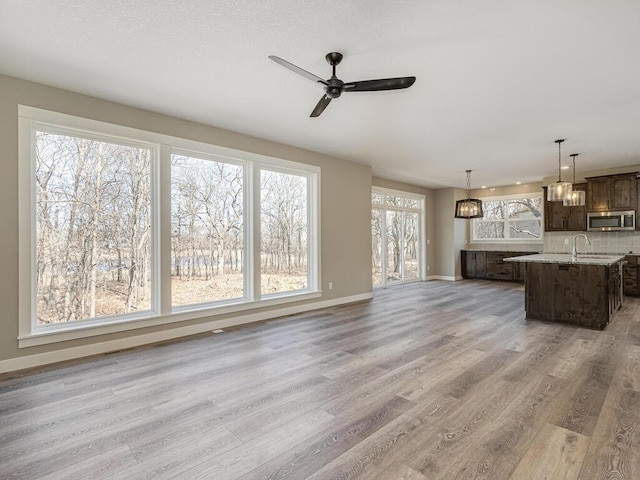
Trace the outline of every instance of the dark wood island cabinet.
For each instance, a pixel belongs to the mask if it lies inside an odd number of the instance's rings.
[[[508,262],[524,263],[526,267],[525,278],[525,308],[527,318],[572,324],[593,329],[603,329],[611,320],[623,303],[622,267],[625,256],[619,255],[582,255],[573,260],[570,254],[541,254],[504,259]]]
[[[638,282],[638,270],[640,267],[640,260],[638,255],[625,255],[626,264],[623,267],[623,290],[625,295],[632,296],[640,296],[640,290]]]

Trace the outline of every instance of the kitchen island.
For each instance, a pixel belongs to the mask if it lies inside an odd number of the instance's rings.
[[[573,258],[571,254],[537,254],[516,257],[504,258],[504,262],[519,262],[525,264],[525,309],[527,318],[572,324],[593,329],[604,329],[622,305],[623,300],[622,277],[621,272],[625,255],[601,255],[583,254]]]

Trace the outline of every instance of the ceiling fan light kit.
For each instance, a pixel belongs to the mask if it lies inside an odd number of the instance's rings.
[[[455,218],[471,219],[476,218],[481,218],[484,216],[483,211],[483,205],[481,200],[470,198],[470,175],[473,170],[466,170],[467,176],[467,187],[466,191],[467,199],[456,201],[455,210]]]
[[[586,192],[581,190],[573,190],[573,187],[571,192],[568,196],[563,199],[563,206],[586,206]],[[573,184],[577,183],[576,182],[575,173],[575,157],[579,155],[578,152],[570,155],[572,157],[573,165]]]
[[[277,56],[269,56],[268,58],[278,64],[305,78],[323,86],[325,93],[316,105],[309,117],[318,117],[326,108],[333,99],[338,98],[345,92],[378,91],[404,89],[409,87],[415,83],[416,76],[349,82],[345,83],[336,76],[336,66],[343,60],[343,55],[338,52],[330,52],[325,57],[326,61],[332,66],[332,76],[326,80],[303,69]]]
[[[566,139],[559,139],[554,142],[558,144],[558,180],[556,183],[548,185],[547,196],[547,201],[562,201],[572,193],[572,184],[568,182],[563,182],[561,176],[561,145]]]

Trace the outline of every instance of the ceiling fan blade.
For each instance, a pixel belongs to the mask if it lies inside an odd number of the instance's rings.
[[[332,98],[325,94],[319,101],[312,112],[310,116],[311,117],[317,117],[323,112],[330,102],[331,102]]]
[[[393,90],[407,88],[414,84],[416,77],[410,76],[412,77],[406,77],[361,81],[345,83],[343,87],[345,92],[370,91]]]
[[[268,58],[273,61],[295,73],[304,77],[316,83],[320,83],[326,86],[327,82],[325,80],[297,66],[279,57],[271,55]]]

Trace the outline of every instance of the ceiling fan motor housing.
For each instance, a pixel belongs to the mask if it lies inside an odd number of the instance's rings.
[[[327,80],[327,85],[325,89],[326,94],[331,98],[336,98],[340,97],[342,92],[343,92],[343,88],[344,82],[334,76]]]

